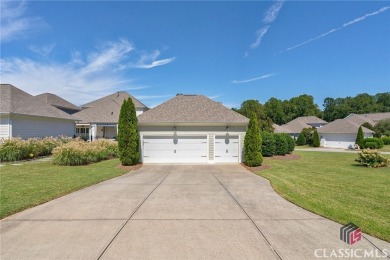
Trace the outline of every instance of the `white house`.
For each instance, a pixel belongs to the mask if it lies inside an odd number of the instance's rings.
[[[38,96],[33,96],[9,84],[0,84],[0,138],[5,138],[18,137],[25,139],[35,137],[57,136],[61,135],[68,136],[73,136],[75,133],[75,120],[73,117],[56,106],[52,104],[53,99],[64,109],[75,109],[74,105],[55,95],[46,93]]]
[[[105,138],[112,139],[116,138],[119,115],[122,103],[126,99],[131,98],[135,106],[137,116],[149,109],[138,100],[126,92],[116,92],[116,93],[109,95],[81,106],[81,110],[72,116],[79,119],[76,124],[76,135],[92,141],[98,138]]]
[[[361,124],[357,124],[347,119],[338,119],[318,129],[318,132],[320,136],[320,144],[322,147],[339,148],[351,149],[354,148],[357,136],[358,130]],[[369,137],[373,137],[374,132],[372,130],[362,127],[363,132],[365,138]]]
[[[178,94],[177,96],[158,106],[139,115],[138,120],[140,134],[142,157],[142,162],[147,163],[237,163],[243,161],[243,143],[249,119],[235,112],[219,103],[201,95],[186,95]]]

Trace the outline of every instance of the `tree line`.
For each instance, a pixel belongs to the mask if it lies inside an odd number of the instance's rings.
[[[365,113],[386,112],[390,112],[390,92],[385,92],[374,95],[370,95],[366,93],[356,95],[355,97],[335,98],[328,97],[324,99],[324,110],[322,110],[314,102],[313,96],[305,94],[286,100],[281,100],[273,97],[263,104],[262,104],[257,100],[247,100],[242,103],[240,108],[233,108],[233,110],[249,118],[254,112],[258,120],[261,131],[272,131],[272,124],[275,123],[281,125],[286,123],[298,117],[305,116],[316,116],[329,122],[338,119],[343,118],[352,113],[360,114]]]

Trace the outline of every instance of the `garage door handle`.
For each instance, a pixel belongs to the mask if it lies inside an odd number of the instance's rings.
[[[150,143],[148,142],[143,142],[146,143]]]
[[[206,142],[200,142],[203,143],[208,143]]]
[[[148,156],[143,156],[146,157],[150,157]]]
[[[222,157],[220,156],[214,156],[217,157]]]
[[[237,156],[232,156],[235,157],[239,157]]]
[[[203,157],[208,157],[206,156],[200,156]]]

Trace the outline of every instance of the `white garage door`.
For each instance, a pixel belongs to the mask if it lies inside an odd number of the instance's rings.
[[[238,163],[239,161],[239,140],[238,136],[216,136],[215,139],[215,162],[218,163]]]
[[[349,148],[353,148],[355,143],[356,138],[356,134],[323,134],[322,136],[325,141],[325,147],[334,148],[342,148],[346,149]]]
[[[146,163],[207,163],[207,137],[205,136],[144,136],[143,141],[143,162]]]

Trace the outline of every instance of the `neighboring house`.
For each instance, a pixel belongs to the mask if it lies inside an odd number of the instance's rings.
[[[81,110],[81,109],[73,104],[62,98],[56,95],[49,93],[44,93],[34,97],[34,99],[38,102],[46,103],[56,107],[57,108],[69,114],[73,114]]]
[[[131,98],[135,106],[137,116],[149,109],[138,100],[126,92],[119,92],[112,94],[81,106],[82,110],[72,115],[79,120],[76,125],[76,135],[92,141],[98,138],[105,138],[112,139],[116,138],[120,110],[122,104],[125,99]]]
[[[285,126],[281,126],[274,123],[272,126],[274,130],[274,133],[288,133],[293,132]]]
[[[344,118],[356,124],[361,125],[367,122],[374,126],[381,120],[388,119],[390,119],[390,112],[386,112],[382,113],[378,113],[360,114],[351,114]]]
[[[299,117],[281,126],[284,131],[289,131],[286,133],[289,133],[293,138],[297,138],[298,136],[304,128],[310,128],[314,127],[316,128],[320,128],[326,125],[328,123],[327,122],[315,116],[302,116],[304,117]]]
[[[25,139],[35,137],[57,136],[61,135],[68,136],[73,136],[75,133],[75,120],[72,116],[50,103],[54,100],[64,108],[67,106],[71,109],[76,106],[59,97],[48,93],[36,96],[33,96],[10,84],[0,84],[0,138],[5,138],[18,137]],[[45,96],[50,97],[48,100]]]
[[[320,140],[321,146],[325,147],[334,148],[341,148],[350,149],[354,148],[355,143],[357,136],[358,130],[361,124],[357,124],[351,121],[347,118],[348,119],[338,119],[318,129],[318,132],[320,136]],[[365,138],[369,137],[373,137],[374,132],[372,130],[362,127],[363,132]]]
[[[243,161],[243,143],[249,119],[226,107],[202,95],[186,95],[178,94],[177,96],[158,106],[142,114],[138,118],[141,144],[142,158],[142,162],[147,163],[237,163]]]

